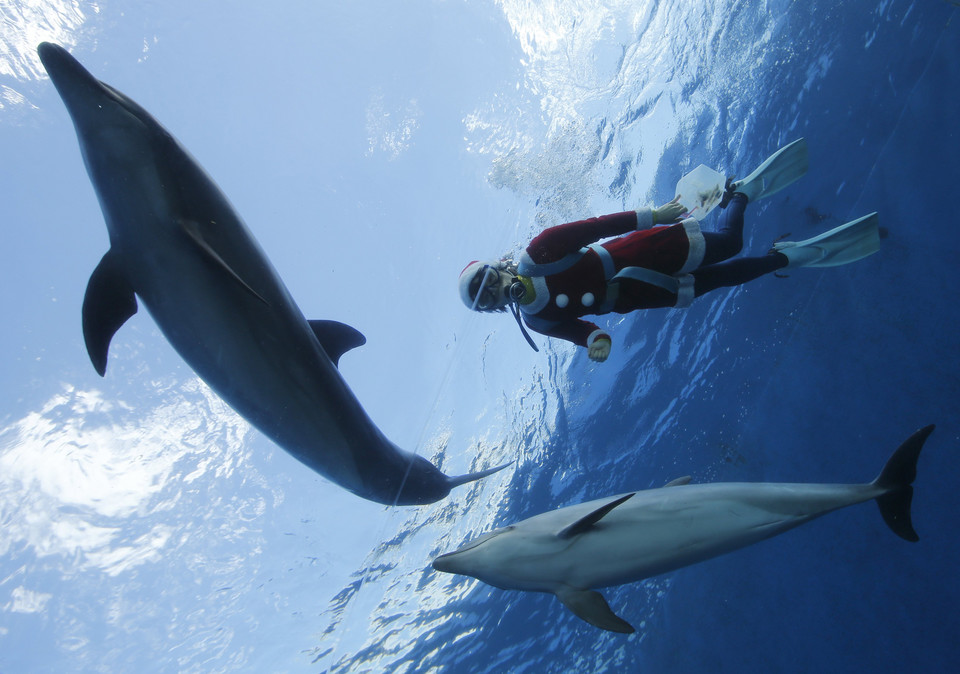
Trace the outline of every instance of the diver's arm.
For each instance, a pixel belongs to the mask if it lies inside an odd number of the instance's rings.
[[[565,340],[586,348],[590,351],[590,358],[602,362],[609,354],[612,340],[609,334],[594,323],[578,318],[555,322],[543,320],[535,316],[524,315],[524,322],[531,329],[546,336]],[[607,343],[605,348],[603,342]]]
[[[556,261],[568,254],[573,253],[585,246],[605,238],[621,235],[635,230],[648,228],[653,225],[652,209],[643,209],[636,211],[630,211],[601,216],[555,226],[545,230],[535,237],[526,248],[526,252],[534,263],[541,264]]]
[[[622,235],[634,231],[647,229],[659,224],[670,224],[676,222],[683,209],[675,199],[656,209],[643,207],[637,210],[616,213],[559,225],[546,229],[533,239],[527,247],[526,252],[534,263],[540,264],[552,262],[578,250],[585,246],[605,238]]]

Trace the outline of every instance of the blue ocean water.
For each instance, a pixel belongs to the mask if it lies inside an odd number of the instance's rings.
[[[702,298],[686,311],[658,310],[602,321],[616,339],[610,361],[596,366],[577,350],[537,337],[542,353],[530,353],[510,319],[469,316],[437,360],[450,369],[435,400],[381,372],[389,403],[430,415],[416,449],[454,473],[516,459],[515,470],[456,491],[434,507],[382,510],[343,496],[256,434],[186,370],[145,319],[118,336],[111,354],[111,376],[94,384],[79,341],[78,305],[66,291],[39,343],[77,342],[56,374],[43,381],[29,357],[14,365],[28,412],[4,419],[0,442],[0,671],[769,672],[942,671],[960,659],[953,610],[960,600],[954,573],[960,560],[954,469],[960,429],[956,263],[960,247],[952,199],[958,179],[960,13],[952,0],[683,2],[501,0],[409,5],[434,20],[446,50],[456,36],[482,32],[482,48],[515,65],[519,82],[505,81],[488,106],[450,124],[468,148],[417,145],[415,103],[401,99],[410,116],[366,150],[387,155],[422,154],[464,183],[454,164],[483,167],[487,210],[462,211],[463,229],[452,233],[484,254],[516,249],[544,226],[669,199],[679,176],[701,163],[742,176],[778,146],[803,135],[810,145],[811,171],[800,183],[748,209],[745,253],[762,253],[781,235],[804,238],[876,209],[884,229],[881,253],[841,269],[801,270]],[[692,476],[695,481],[856,482],[873,478],[893,449],[917,427],[938,424],[920,460],[913,511],[919,544],[894,537],[870,503],[840,511],[768,542],[661,577],[603,591],[613,609],[639,629],[630,637],[598,631],[573,616],[552,596],[505,591],[432,571],[429,560],[482,532],[561,506]],[[265,5],[255,11],[256,32],[219,8],[169,19],[169,2],[121,10],[100,2],[106,24],[77,42],[93,70],[108,70],[122,15],[143,29],[122,34],[148,60],[152,49],[173,42],[177,72],[207,74],[230,59],[191,60],[190,45],[222,35],[246,45],[283,43],[276,53],[303,55],[282,39],[294,18]],[[228,145],[243,136],[242,111],[272,122],[281,110],[269,96],[225,99],[209,110],[166,100],[143,83],[134,96],[178,132],[188,117],[202,121],[188,144],[219,179],[236,163],[250,194],[269,184],[258,166],[218,153],[213,121],[229,125]],[[396,204],[371,218],[377,228],[400,224],[439,240],[451,228],[431,173],[363,173],[371,193],[396,178],[441,222],[411,224]],[[233,197],[272,254],[285,242],[296,250],[280,267],[288,283],[321,227],[289,233],[273,210],[233,188]],[[23,156],[47,132],[74,148],[67,122],[43,117],[58,102],[48,93],[39,113],[4,88],[0,111],[33,120],[7,148]],[[402,291],[439,254],[418,239],[400,264],[377,267]],[[38,227],[41,244],[64,238],[71,288],[103,251],[73,255],[81,236]],[[87,181],[76,156],[61,164],[42,157],[21,170],[49,179]],[[280,155],[309,155],[313,138],[277,147],[269,123],[262,137],[245,138],[247,153],[261,142]],[[370,28],[370,51],[390,33],[416,32],[430,23],[410,9],[409,23]],[[339,251],[314,263],[297,299],[316,300],[318,267],[335,266]],[[300,107],[289,124],[325,135],[311,108]],[[330,10],[329,23],[366,14],[361,2]],[[361,368],[384,362],[368,355],[343,367],[352,386]],[[17,231],[10,244],[18,256],[33,247],[32,232]],[[355,539],[337,523],[352,516],[370,523]],[[457,80],[456,99],[496,78]],[[349,83],[339,76],[329,94],[345,107]],[[288,178],[314,199],[313,172]],[[465,260],[450,259],[441,268],[451,287]],[[390,64],[377,62],[365,74],[390,79]],[[248,68],[263,55],[247,47],[237,59]],[[467,189],[453,181],[450,198],[458,208]],[[353,218],[368,203],[338,203]],[[425,341],[417,315],[409,326],[412,337]],[[75,229],[102,233],[97,217]],[[314,197],[331,210],[339,192]],[[425,40],[423,59],[444,57]],[[379,91],[384,117],[394,91]],[[78,8],[61,11],[72,31]]]
[[[616,353],[603,369],[579,356],[552,366],[543,387],[560,393],[551,410],[514,417],[524,459],[485,526],[462,527],[464,512],[451,505],[438,515],[448,526],[477,533],[563,505],[663,483],[689,473],[697,481],[866,481],[874,477],[891,451],[918,426],[939,424],[921,459],[913,512],[921,542],[909,545],[889,532],[872,503],[841,511],[769,542],[659,578],[605,591],[611,607],[639,628],[635,637],[603,633],[573,617],[554,597],[504,591],[468,580],[438,580],[426,570],[416,587],[441,583],[446,599],[401,617],[382,604],[371,619],[382,621],[364,650],[320,659],[337,672],[380,666],[396,671],[714,671],[939,671],[958,661],[953,608],[960,597],[953,572],[960,557],[953,479],[958,433],[958,296],[955,265],[960,241],[950,203],[960,171],[956,163],[960,34],[957,10],[951,3],[767,3],[764,13],[745,3],[683,16],[693,26],[711,26],[705,41],[694,34],[665,54],[664,79],[681,81],[679,132],[664,145],[652,194],[670,195],[677,176],[701,162],[742,176],[773,149],[801,135],[810,143],[811,171],[800,184],[748,209],[746,252],[762,253],[781,234],[804,238],[876,209],[885,232],[880,253],[855,265],[829,270],[801,270],[700,299],[688,311],[650,311],[615,324]],[[605,141],[592,161],[613,163],[607,194],[613,202],[635,178],[645,157],[629,154],[631,121],[654,115],[659,99],[635,90],[636,100],[614,120],[600,114],[583,123]],[[580,204],[574,193],[549,193],[559,219]],[[708,54],[689,82],[681,72],[699,49]],[[404,536],[375,556],[382,563],[409,541]],[[631,81],[627,56],[613,82]],[[433,549],[436,553],[455,548],[465,535]],[[535,390],[520,406],[541,404]]]

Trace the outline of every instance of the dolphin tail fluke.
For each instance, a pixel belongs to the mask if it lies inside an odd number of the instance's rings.
[[[447,478],[450,489],[486,477],[503,469],[513,464],[515,461],[511,461],[496,467],[482,471],[467,474],[458,476],[448,476]]]
[[[882,488],[886,491],[876,498],[882,516],[892,531],[902,538],[912,542],[918,541],[919,537],[913,528],[911,520],[911,507],[913,492],[912,484],[916,476],[916,466],[920,452],[924,443],[935,427],[931,424],[917,431],[901,444],[888,460],[880,474],[872,483],[876,486]]]
[[[578,617],[587,622],[604,630],[627,634],[634,633],[635,629],[627,622],[615,614],[610,608],[604,597],[598,591],[586,590],[565,586],[554,592],[558,599]]]

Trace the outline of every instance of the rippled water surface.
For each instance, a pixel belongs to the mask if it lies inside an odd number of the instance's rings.
[[[8,2],[0,8],[0,135],[8,239],[0,294],[5,320],[0,442],[0,671],[867,671],[938,671],[960,657],[953,634],[958,538],[952,478],[959,435],[956,260],[960,246],[947,198],[960,174],[955,161],[960,19],[954,2],[871,2],[423,1],[396,6],[367,3],[232,4]],[[78,321],[84,286],[108,242],[69,122],[33,51],[41,39],[63,43],[98,76],[131,96],[168,126],[221,184],[268,253],[308,317],[344,320],[367,334],[368,345],[343,357],[342,373],[387,436],[457,474],[513,460],[514,467],[427,507],[390,509],[361,501],[318,477],[251,429],[184,366],[143,311],[117,334],[104,380],[87,363]],[[781,234],[802,239],[876,209],[884,229],[881,253],[845,268],[797,271],[700,298],[691,308],[601,318],[615,338],[610,361],[593,365],[575,348],[537,336],[539,355],[528,349],[509,316],[468,316],[455,295],[455,277],[469,260],[516,250],[545,226],[668,200],[679,176],[701,163],[742,176],[777,147],[802,135],[809,141],[812,168],[802,182],[748,209],[745,254],[762,254]],[[939,424],[920,462],[914,505],[917,545],[893,537],[870,503],[842,511],[774,540],[670,575],[603,591],[613,609],[638,628],[633,637],[601,632],[575,618],[554,597],[505,591],[431,570],[430,559],[485,531],[550,509],[692,475],[695,481],[857,482],[872,479],[898,442],[928,422]]]

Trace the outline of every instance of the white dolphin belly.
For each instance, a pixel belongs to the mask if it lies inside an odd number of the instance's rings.
[[[779,534],[839,508],[875,499],[886,524],[899,536],[910,541],[919,540],[911,524],[910,509],[917,461],[924,442],[933,430],[933,425],[918,430],[896,449],[875,481],[861,484],[726,483],[687,485],[689,478],[671,483],[667,487],[623,494],[562,508],[532,517],[493,531],[433,560],[437,571],[468,575],[500,588],[554,593],[575,615],[602,629],[626,633],[634,631],[631,625],[612,612],[603,597],[594,589],[636,581],[712,558]]]
[[[590,531],[575,540],[557,557],[566,558],[564,566],[572,570],[557,580],[581,588],[598,588],[632,582],[670,571],[729,552],[779,534],[833,510],[875,498],[879,491],[864,485],[837,485],[717,483],[683,486],[639,492],[612,512]]]

